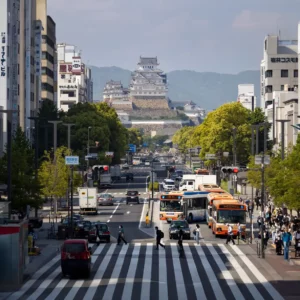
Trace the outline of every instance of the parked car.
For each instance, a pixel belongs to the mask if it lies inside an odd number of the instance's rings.
[[[122,165],[122,169],[125,169],[123,170],[128,169],[129,169],[129,165],[126,163]]]
[[[130,203],[131,202],[136,202],[138,204],[140,203],[139,200],[140,193],[137,191],[127,191],[126,196],[126,204]]]
[[[184,230],[183,231],[183,239],[190,239],[191,235],[191,231],[188,222],[185,220],[173,220],[175,221],[171,221],[169,229],[169,238],[171,239],[178,238],[178,234],[180,229]]]
[[[98,195],[98,206],[102,206],[107,205],[113,206],[114,204],[113,202],[114,196],[110,194],[106,193],[103,193]]]
[[[97,229],[96,227],[98,226],[100,241],[103,240],[105,240],[108,244],[110,241],[111,236],[109,228],[107,224],[102,222],[93,222],[92,225],[89,235],[88,241],[91,243],[95,243],[97,240]]]
[[[67,275],[71,276],[83,273],[85,277],[89,277],[91,269],[91,249],[88,245],[87,240],[83,239],[71,239],[64,241],[64,242],[61,248],[61,268],[63,276]]]

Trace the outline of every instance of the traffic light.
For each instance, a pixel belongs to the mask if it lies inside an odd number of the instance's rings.
[[[221,171],[225,174],[237,174],[239,171],[239,167],[234,167],[224,166],[226,167],[222,167]]]

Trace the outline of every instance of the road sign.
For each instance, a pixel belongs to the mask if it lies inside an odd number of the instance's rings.
[[[270,163],[270,156],[268,155],[264,155],[264,160],[262,155],[255,155],[255,164],[259,165],[260,164],[264,163],[265,165],[269,165]]]
[[[135,153],[136,151],[136,145],[132,144],[129,144],[128,147],[129,147],[129,151]]]
[[[68,165],[79,165],[79,156],[66,156],[65,159],[65,164]]]
[[[206,154],[205,157],[207,159],[215,159],[216,157],[216,155],[214,154]]]
[[[114,156],[114,152],[105,152],[105,156],[113,157]]]

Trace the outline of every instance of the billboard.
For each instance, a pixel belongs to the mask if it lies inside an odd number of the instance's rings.
[[[0,4],[0,39],[1,37],[0,44],[0,97],[0,105],[4,108],[2,109],[7,109],[7,52],[7,37],[8,39],[7,32],[7,1],[1,1]]]
[[[81,74],[81,57],[73,57],[72,64],[72,73],[75,74]]]

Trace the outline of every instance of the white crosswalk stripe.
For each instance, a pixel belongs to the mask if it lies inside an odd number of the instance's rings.
[[[156,250],[156,245],[152,243],[136,243],[119,246],[115,244],[102,244],[98,246],[94,245],[94,250],[92,256],[92,270],[90,278],[86,279],[78,278],[79,279],[66,278],[61,275],[61,269],[58,255],[44,266],[18,291],[9,296],[7,300],[28,299],[65,299],[69,300],[78,299],[141,299],[145,300],[152,299],[210,299],[271,299],[282,300],[283,298],[237,245],[227,246],[223,244],[200,243],[200,245],[187,243],[183,243],[184,251],[184,256],[180,258],[176,243],[167,244],[165,249]]]

